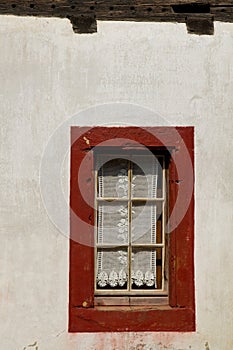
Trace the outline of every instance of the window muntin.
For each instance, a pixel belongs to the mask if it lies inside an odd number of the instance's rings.
[[[95,295],[107,294],[112,296],[117,295],[167,295],[168,286],[166,269],[167,259],[165,232],[166,188],[166,181],[165,156],[153,154],[133,154],[124,155],[113,155],[95,154],[95,188],[96,205],[95,218],[96,225],[95,270]]]

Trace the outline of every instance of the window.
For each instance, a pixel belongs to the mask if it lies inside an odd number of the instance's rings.
[[[95,199],[96,203],[95,218],[95,225],[96,229],[95,236],[95,297],[96,303],[111,304],[122,302],[132,304],[145,302],[145,298],[137,298],[147,296],[168,296],[168,275],[166,269],[166,240],[165,233],[166,185],[165,152],[158,154],[154,154],[148,150],[132,150],[119,153],[119,149],[108,148],[108,154],[102,153],[106,150],[101,148],[94,152],[95,164]],[[99,298],[107,295],[115,298]],[[132,298],[120,298],[120,296],[127,296]],[[163,303],[167,303],[166,298]]]
[[[70,225],[71,229],[70,250],[70,281],[69,332],[124,331],[195,331],[194,282],[193,250],[194,230],[193,167],[193,127],[152,127],[148,128],[130,127],[72,127],[71,140],[71,191],[70,202],[71,206]]]

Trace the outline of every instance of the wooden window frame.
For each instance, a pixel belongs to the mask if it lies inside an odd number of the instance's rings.
[[[168,283],[167,262],[168,234],[165,233],[165,224],[167,220],[166,214],[167,210],[167,168],[169,161],[169,152],[165,152],[164,150],[158,151],[146,148],[141,150],[135,149],[126,150],[119,147],[108,147],[108,151],[106,154],[106,147],[98,147],[98,151],[95,148],[94,155],[96,167],[98,166],[98,157],[122,158],[127,160],[127,167],[128,193],[127,198],[102,196],[98,196],[98,170],[95,168],[95,185],[96,189],[95,194],[95,203],[96,207],[95,216],[95,222],[96,228],[95,237],[97,240],[97,227],[98,205],[107,205],[127,203],[129,217],[131,216],[133,205],[147,205],[159,206],[161,211],[161,228],[156,230],[161,230],[161,241],[152,243],[144,242],[145,243],[132,242],[119,247],[128,251],[130,245],[132,250],[144,249],[151,251],[153,246],[156,251],[161,250],[161,271],[156,271],[156,276],[160,275],[161,282],[156,278],[157,283],[161,283],[160,287],[153,289],[142,288],[138,289],[130,287],[128,282],[125,289],[98,288],[95,281],[94,285],[95,289],[95,295],[94,304],[99,306],[114,305],[144,305],[151,304],[151,298],[157,296],[153,300],[153,304],[168,304]],[[151,157],[153,155],[161,165],[161,194],[154,196],[131,196],[132,187],[132,165],[138,156]],[[108,248],[105,243],[99,245],[96,240],[95,245],[95,259],[97,255],[98,248]],[[127,230],[131,238],[132,230],[130,223]],[[130,281],[131,271],[128,263],[128,276]],[[116,251],[116,247],[113,243],[108,246]],[[129,261],[131,260],[128,255]],[[167,278],[165,279],[165,274]]]
[[[193,178],[194,156],[194,127],[81,127],[73,126],[71,130],[71,171],[70,194],[70,267],[69,300],[69,332],[104,332],[137,331],[179,331],[184,332],[195,331],[194,266],[194,202],[193,183],[190,178],[190,170]],[[129,150],[134,149],[142,145],[152,149],[169,150],[171,157],[169,167],[169,179],[168,183],[169,199],[168,207],[170,214],[175,206],[179,190],[185,193],[191,189],[191,198],[183,218],[170,234],[169,245],[169,301],[167,305],[160,303],[159,298],[152,297],[150,302],[148,298],[139,305],[128,305],[121,302],[120,305],[99,305],[95,302],[94,289],[94,187],[95,178],[94,173],[93,148],[100,145],[118,147]],[[85,166],[80,173],[81,164],[85,158]],[[85,199],[83,196],[80,187],[85,187]],[[178,178],[177,163],[179,168],[182,178]]]

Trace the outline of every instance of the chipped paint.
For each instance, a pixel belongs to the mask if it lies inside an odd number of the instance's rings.
[[[84,136],[83,138],[87,145],[89,146],[90,144],[90,140],[86,137]]]
[[[82,304],[83,307],[87,307],[88,305],[87,301],[84,301]]]
[[[29,348],[35,348],[34,349],[35,350],[39,350],[39,348],[37,344],[37,341],[36,341],[32,344],[30,344],[23,348],[23,350],[29,350]],[[32,350],[34,350],[32,349],[30,349]]]

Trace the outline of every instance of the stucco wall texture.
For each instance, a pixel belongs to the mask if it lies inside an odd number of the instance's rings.
[[[98,33],[91,35],[75,35],[68,20],[37,18],[19,18],[11,16],[0,16],[0,105],[1,127],[0,148],[1,152],[0,181],[1,224],[0,277],[0,350],[156,350],[233,350],[233,289],[232,270],[233,260],[232,235],[233,183],[232,179],[233,95],[233,24],[215,23],[215,36],[196,36],[187,34],[185,25],[168,23],[98,22]],[[196,333],[123,333],[71,334],[67,333],[68,315],[68,255],[69,139],[70,125],[191,125],[195,126],[195,273],[196,295]]]

